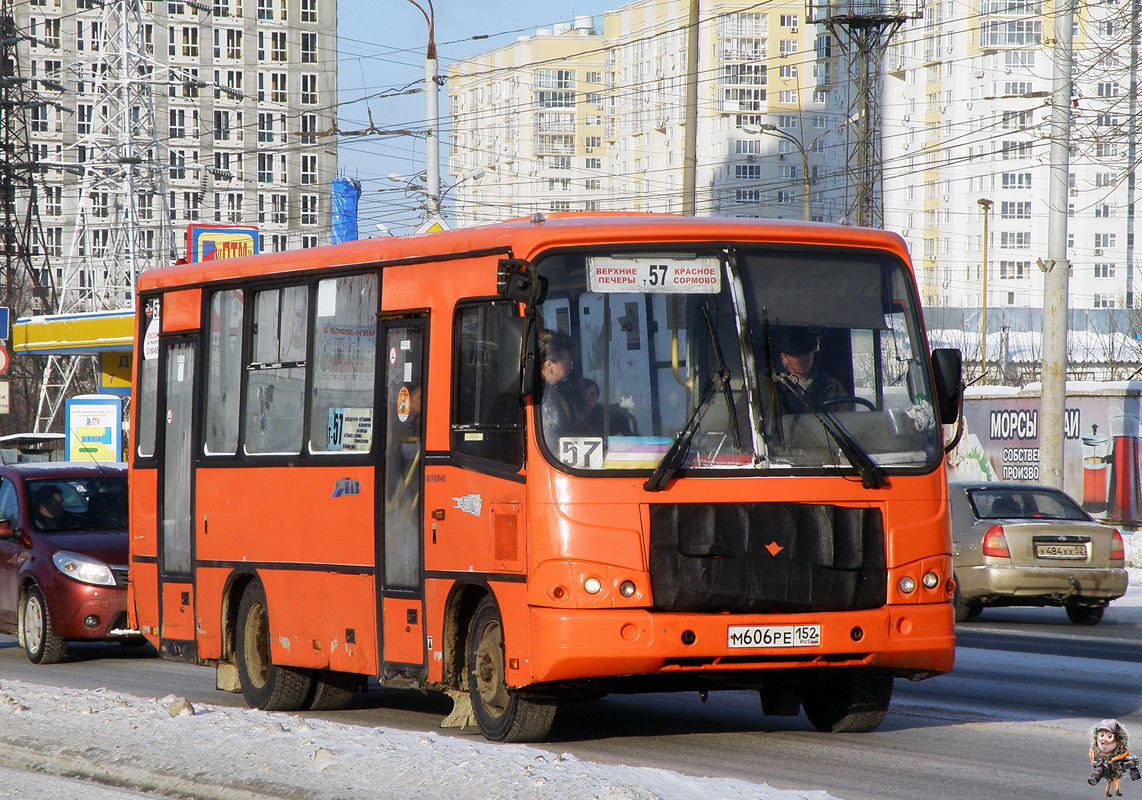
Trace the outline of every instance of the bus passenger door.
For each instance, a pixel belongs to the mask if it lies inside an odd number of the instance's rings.
[[[383,387],[385,425],[380,498],[382,507],[377,514],[378,633],[384,665],[382,672],[425,673],[423,565],[423,526],[424,424],[422,416],[427,336],[425,317],[384,322]]]
[[[172,648],[175,654],[182,654],[183,646],[172,642],[190,642],[195,638],[193,577],[192,570],[194,522],[193,505],[193,470],[192,431],[194,414],[196,346],[193,340],[180,339],[164,342],[165,370],[162,376],[165,401],[163,417],[159,421],[159,442],[163,455],[159,480],[160,514],[158,557],[160,588],[161,637],[164,652]]]

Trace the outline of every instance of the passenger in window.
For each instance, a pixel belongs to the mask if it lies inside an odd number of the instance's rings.
[[[774,337],[775,350],[779,353],[784,380],[777,380],[777,386],[785,409],[793,413],[806,413],[811,410],[801,396],[802,392],[819,403],[848,396],[839,380],[821,370],[816,363],[816,354],[819,345],[818,338],[807,329],[798,327],[780,329]],[[800,392],[788,385],[790,381],[796,383]]]
[[[591,435],[600,436],[604,435],[604,427],[606,422],[606,435],[611,436],[636,436],[636,423],[630,412],[619,404],[611,404],[609,409],[599,402],[599,387],[592,379],[584,379],[582,383],[585,408],[586,431]]]
[[[568,335],[560,331],[544,331],[540,336],[542,351],[540,372],[543,378],[541,389],[541,410],[545,440],[552,450],[558,452],[557,443],[561,437],[582,435],[586,428],[585,400],[582,396],[578,382],[570,379],[574,368],[572,341]]]

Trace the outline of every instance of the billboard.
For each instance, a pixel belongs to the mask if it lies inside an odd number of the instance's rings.
[[[82,395],[66,400],[67,446],[68,460],[81,461],[121,461],[123,457],[123,433],[122,426],[124,402],[122,397],[110,395]]]
[[[1142,522],[1142,382],[1068,382],[1064,418],[1063,488],[1097,519],[1131,527]],[[1039,384],[1033,384],[1023,390],[1001,387],[974,387],[966,390],[964,406],[964,431],[960,442],[948,457],[949,479],[959,481],[1003,480],[1043,484],[1040,460],[1041,437]]]
[[[187,225],[187,241],[188,259],[192,262],[198,262],[234,258],[257,254],[259,250],[258,228],[249,226],[199,225]]]

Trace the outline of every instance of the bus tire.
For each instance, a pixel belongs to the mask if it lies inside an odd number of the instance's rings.
[[[493,597],[487,596],[480,601],[472,620],[467,645],[468,686],[475,718],[482,733],[488,740],[499,742],[538,742],[544,739],[552,726],[557,708],[556,702],[543,702],[525,698],[508,690],[505,667],[502,618]]]
[[[892,676],[869,675],[850,670],[824,670],[806,680],[802,692],[802,705],[809,721],[819,731],[839,733],[869,732],[877,728],[884,719],[891,700],[893,681]]]
[[[21,625],[23,644],[27,656],[32,663],[40,665],[48,665],[58,663],[63,660],[66,650],[66,641],[55,635],[52,627],[51,616],[42,593],[37,586],[30,586],[25,594]]]
[[[308,710],[343,710],[349,706],[361,682],[360,675],[329,670],[314,670],[312,674],[312,687],[307,705]]]
[[[305,708],[311,686],[309,671],[273,664],[270,652],[270,632],[267,603],[264,590],[260,583],[254,582],[246,588],[239,605],[236,636],[236,651],[240,683],[243,696],[249,706],[269,711],[291,711]]]

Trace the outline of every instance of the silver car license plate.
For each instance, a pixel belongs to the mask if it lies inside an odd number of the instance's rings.
[[[1036,557],[1041,559],[1064,560],[1085,560],[1087,556],[1087,549],[1085,544],[1051,544],[1037,543],[1035,547]]]
[[[821,645],[821,626],[817,624],[805,625],[759,626],[728,626],[728,648],[782,648],[815,647]]]

